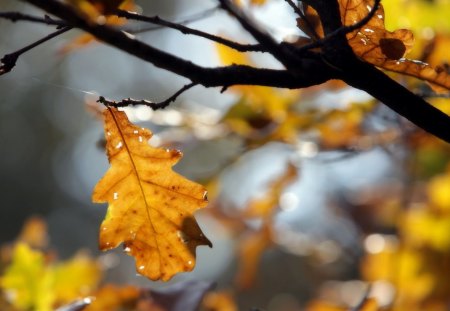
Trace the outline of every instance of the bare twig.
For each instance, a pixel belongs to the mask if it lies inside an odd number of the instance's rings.
[[[230,14],[236,18],[243,28],[249,32],[256,40],[259,44],[263,46],[279,61],[288,69],[293,69],[297,68],[299,64],[297,56],[292,53],[291,50],[284,45],[281,45],[274,40],[270,35],[265,32],[261,30],[250,20],[248,16],[244,15],[231,1],[227,0],[218,0],[222,8]]]
[[[31,44],[26,46],[21,49],[9,54],[7,54],[0,60],[1,62],[0,71],[0,75],[10,72],[14,67],[19,57],[26,52],[47,41],[68,31],[73,28],[70,26],[66,26],[36,41]]]
[[[418,96],[422,98],[441,98],[450,99],[450,93],[437,93],[430,91],[425,91],[416,93],[414,93]]]
[[[179,21],[175,21],[174,23],[181,25],[186,25],[206,18],[210,16],[219,9],[219,5],[214,7],[210,8],[198,13],[188,16],[183,19]],[[127,32],[135,34],[151,31],[159,30],[165,28],[165,26],[158,25],[154,25],[156,26],[143,27],[139,29],[131,30],[132,29],[127,30]]]
[[[128,98],[122,100],[118,102],[112,101],[106,99],[101,95],[97,101],[98,102],[104,104],[105,106],[109,106],[118,108],[119,107],[123,107],[141,105],[147,106],[154,110],[163,109],[167,107],[170,103],[176,100],[176,98],[184,92],[198,84],[196,83],[190,83],[185,85],[175,93],[167,99],[163,101],[159,102],[153,102],[146,100],[139,100]]]
[[[184,34],[195,35],[224,45],[234,49],[241,52],[247,52],[251,51],[260,52],[266,52],[260,44],[242,44],[211,34],[195,29],[176,23],[168,21],[163,19],[158,16],[145,16],[134,12],[130,12],[122,10],[117,10],[117,16],[129,19],[141,21],[155,24],[174,29],[179,31]]]
[[[345,26],[341,27],[330,33],[323,38],[321,38],[316,41],[309,44],[303,46],[297,49],[297,53],[301,54],[305,51],[322,46],[324,43],[332,38],[340,35],[344,35],[362,27],[366,24],[371,20],[378,9],[381,0],[375,0],[374,5],[366,16],[355,24],[349,26]]]
[[[0,12],[0,18],[6,19],[12,21],[12,22],[23,21],[27,21],[39,23],[43,24],[59,26],[60,27],[67,26],[67,23],[63,21],[59,20],[52,19],[52,18],[46,15],[43,18],[18,12]]]
[[[305,22],[306,28],[307,26],[309,31],[313,36],[314,37],[310,39],[312,39],[315,41],[320,39],[318,35],[316,33],[314,28],[304,14],[300,8],[291,0],[285,0],[291,7],[297,15],[299,15],[301,19],[303,19]]]

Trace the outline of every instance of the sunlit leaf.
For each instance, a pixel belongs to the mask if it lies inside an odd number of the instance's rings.
[[[435,207],[439,210],[448,214],[450,214],[450,174],[448,173],[436,177],[432,179],[428,185],[428,194],[430,201],[433,205]],[[450,233],[448,236],[450,237]]]
[[[403,218],[402,225],[403,232],[407,241],[417,246],[426,246],[441,252],[450,253],[450,214],[445,215],[434,214],[430,209],[424,208],[417,208],[408,212]]]
[[[415,77],[428,82],[440,88],[450,89],[450,75],[440,67],[433,67],[421,61],[406,59],[405,55],[412,50],[414,39],[412,32],[406,29],[398,29],[393,32],[386,30],[384,21],[385,17],[383,6],[380,4],[374,16],[362,27],[347,34],[347,39],[355,54],[365,61],[384,69]],[[339,3],[342,22],[344,26],[351,26],[358,22],[368,15],[374,4],[374,0],[340,0]],[[312,25],[319,37],[323,37],[321,26],[318,23],[318,17],[317,12],[308,7],[308,21],[301,20],[298,24],[301,30],[310,34]]]
[[[40,252],[32,250],[29,246],[23,243],[19,243],[15,248],[11,265],[6,270],[0,280],[0,284],[6,294],[9,301],[16,307],[21,310],[51,311],[53,302],[55,297],[52,287],[53,279],[47,268],[44,255]]]
[[[272,245],[272,229],[270,225],[266,223],[260,230],[249,232],[242,240],[239,245],[238,256],[240,264],[239,270],[236,276],[236,283],[239,288],[249,288],[254,284],[257,274],[262,254],[266,249]]]
[[[21,310],[30,310],[43,311],[52,310],[55,305],[65,304],[89,294],[95,289],[98,284],[101,273],[99,266],[91,259],[85,255],[78,255],[68,261],[54,264],[47,259],[44,253],[33,250],[26,244],[22,243],[18,243],[15,247],[11,264],[7,267],[6,271],[0,280],[0,284],[9,301],[15,306]]]
[[[247,207],[244,213],[245,217],[266,217],[270,216],[278,205],[280,197],[285,189],[294,181],[298,178],[298,169],[293,164],[289,164],[286,169],[284,173],[273,181],[268,188],[268,190],[263,197],[251,200],[247,205]]]
[[[91,21],[114,26],[120,26],[127,23],[127,19],[118,17],[117,15],[109,15],[117,8],[129,11],[137,11],[137,7],[133,0],[67,0],[68,3],[75,7],[77,11]],[[59,50],[60,53],[65,54],[86,46],[96,41],[95,37],[87,33],[83,33],[62,46]]]
[[[232,296],[229,292],[209,292],[204,298],[202,304],[202,310],[207,311],[238,311],[238,308]]]
[[[99,265],[93,260],[85,254],[80,253],[69,260],[60,263],[54,266],[52,270],[54,280],[53,281],[55,299],[56,303],[67,303],[77,298],[88,296],[97,286],[101,277],[101,271]]]
[[[93,295],[94,298],[91,304],[86,307],[83,311],[100,311],[133,310],[135,307],[140,296],[140,290],[133,286],[128,286],[120,287],[112,285],[106,285],[99,290],[95,293]]]
[[[128,120],[125,113],[113,108],[109,108],[104,111],[105,123],[106,148],[111,167],[94,189],[93,202],[109,202],[108,212],[101,226],[99,244],[101,250],[113,249],[123,242],[125,252],[135,257],[137,272],[155,280],[168,280],[177,273],[192,270],[195,265],[195,250],[198,245],[211,245],[210,241],[204,236],[193,215],[196,210],[206,206],[207,202],[205,188],[173,172],[171,167],[177,163],[182,155],[180,151],[154,148],[149,145],[148,141],[152,135],[150,131],[133,125]]]
[[[412,48],[414,41],[413,35],[411,31],[404,29],[399,29],[392,32],[385,29],[384,16],[385,16],[383,7],[381,3],[373,18],[366,25],[346,35],[351,47],[355,53],[364,60],[376,66],[392,71],[412,76],[429,82],[444,88],[450,89],[450,76],[444,71],[439,68],[434,68],[426,63],[403,58]],[[350,26],[364,18],[370,11],[373,6],[373,0],[339,0],[342,21],[344,25]]]

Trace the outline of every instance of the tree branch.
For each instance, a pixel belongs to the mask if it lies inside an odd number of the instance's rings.
[[[184,25],[203,19],[208,17],[213,13],[219,9],[219,5],[214,7],[210,8],[200,12],[184,18],[183,20],[177,21],[173,23]],[[126,31],[134,34],[157,30],[164,28],[164,26],[160,26],[156,25],[158,26],[144,27],[138,30],[128,30]]]
[[[117,10],[117,16],[133,20],[141,21],[163,26],[177,30],[184,34],[195,35],[224,45],[241,52],[248,52],[252,51],[257,52],[265,52],[264,48],[259,44],[242,44],[211,34],[195,29],[179,24],[168,21],[163,19],[158,16],[145,16],[134,12],[130,12],[123,10]]]
[[[39,23],[43,24],[59,26],[60,27],[67,26],[67,23],[63,21],[57,20],[55,20],[46,15],[45,16],[44,18],[26,14],[18,12],[0,12],[0,18],[6,19],[11,21],[13,22],[22,21],[26,21]]]
[[[203,67],[146,44],[121,31],[105,25],[95,24],[87,21],[76,13],[72,8],[56,0],[25,0],[28,2],[66,21],[70,24],[87,32],[99,39],[119,49],[161,68],[187,78],[196,83],[207,87],[230,86],[239,84],[268,86],[286,88],[300,88],[320,84],[335,77],[335,73],[319,60],[304,60],[300,65],[304,70],[303,74],[293,74],[285,70],[265,69],[242,65],[233,65],[225,67],[211,68]]]
[[[141,105],[147,106],[154,110],[163,109],[167,107],[170,103],[176,100],[179,95],[196,85],[196,83],[190,83],[185,85],[175,93],[167,99],[163,101],[157,103],[146,100],[137,100],[129,98],[122,100],[118,102],[106,100],[102,95],[97,102],[104,104],[106,106],[119,107],[123,107]]]
[[[66,26],[48,35],[43,38],[36,41],[29,45],[28,45],[21,49],[9,54],[7,54],[0,60],[1,64],[0,69],[0,76],[11,71],[14,67],[19,57],[26,52],[47,41],[68,31],[73,28],[69,26]]]

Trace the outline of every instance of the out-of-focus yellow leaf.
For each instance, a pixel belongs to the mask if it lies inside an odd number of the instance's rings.
[[[402,231],[405,236],[405,239],[417,246],[428,246],[440,252],[450,253],[450,214],[443,215],[433,214],[430,209],[422,208],[417,208],[409,211],[404,217],[402,224]]]
[[[250,0],[250,4],[253,5],[255,5],[260,6],[265,4],[266,2],[266,0]]]
[[[107,285],[103,287],[94,295],[95,298],[91,304],[86,307],[83,311],[109,311],[130,310],[134,310],[136,306],[138,300],[140,296],[140,291],[135,287],[131,286],[119,287],[112,285]]]
[[[447,17],[450,16],[450,1],[448,0],[429,1],[417,0],[384,0],[383,5],[386,11],[389,15],[386,19],[386,25],[388,29],[405,28],[413,30],[417,35],[424,31],[426,36],[429,36],[429,32],[433,29],[439,31],[448,31],[450,28],[450,19]]]
[[[202,302],[201,309],[203,311],[238,311],[238,308],[231,294],[227,292],[208,292],[205,296]]]
[[[239,245],[238,254],[239,262],[240,264],[238,272],[236,276],[236,282],[238,287],[244,289],[250,288],[254,284],[257,274],[260,260],[263,253],[268,247],[272,245],[272,230],[271,226],[265,223],[260,230],[248,233],[241,241]]]
[[[298,172],[296,167],[289,163],[284,173],[276,179],[269,185],[268,190],[262,198],[254,199],[249,202],[243,216],[250,217],[261,217],[265,218],[272,215],[274,210],[278,205],[279,200],[281,195],[285,188],[298,178]]]
[[[368,298],[364,300],[361,305],[359,305],[357,309],[354,307],[347,307],[335,306],[329,303],[317,300],[310,303],[307,307],[305,311],[346,311],[350,310],[365,311],[374,311],[381,310],[378,305],[376,299],[372,298]]]
[[[21,310],[51,311],[55,295],[52,289],[53,278],[46,265],[45,259],[43,254],[33,250],[27,245],[23,243],[18,243],[14,250],[12,263],[7,268],[0,280],[0,284],[9,301],[17,308]]]
[[[436,177],[431,180],[428,185],[428,196],[431,204],[439,210],[446,213],[450,216],[450,172]],[[446,234],[448,235],[450,240],[450,234]]]
[[[44,220],[40,217],[35,216],[29,218],[24,225],[20,234],[17,240],[26,244],[34,248],[45,248],[48,244],[47,226]]]
[[[118,247],[123,242],[125,252],[136,258],[136,272],[154,280],[168,280],[178,273],[192,270],[195,265],[195,248],[200,245],[212,246],[210,241],[204,236],[192,213],[207,205],[206,191],[202,186],[186,179],[170,168],[177,163],[182,156],[181,151],[155,148],[147,144],[152,135],[149,130],[135,126],[129,122],[125,113],[113,108],[109,108],[104,111],[106,148],[111,167],[95,187],[92,198],[96,203],[109,202],[108,212],[100,228],[99,246],[102,251]]]
[[[58,304],[68,303],[77,298],[81,298],[89,295],[96,289],[101,277],[101,271],[99,265],[89,257],[82,253],[79,254],[67,261],[59,264],[55,266],[52,272],[54,277],[54,281],[53,285],[54,289],[55,299]]]
[[[435,282],[433,274],[426,271],[426,265],[421,253],[410,249],[400,250],[398,246],[390,245],[386,245],[385,249],[379,252],[368,254],[362,261],[361,272],[365,280],[372,282],[383,280],[389,282],[395,286],[402,299],[411,302],[418,302],[424,299],[433,289]]]
[[[333,149],[334,148],[339,148],[355,144],[362,133],[361,130],[361,125],[367,112],[373,108],[372,102],[363,104],[359,103],[352,105],[347,110],[331,110],[324,115],[314,128],[320,131],[321,137],[321,145],[325,148]]]
[[[84,14],[89,20],[103,24],[118,26],[123,25],[127,23],[127,19],[118,17],[115,15],[108,15],[117,8],[129,11],[136,11],[137,7],[133,0],[66,0],[71,4],[82,14]],[[91,43],[96,41],[95,37],[89,34],[85,33],[76,37],[64,45],[59,49],[59,53],[64,54],[71,52],[77,49],[85,47]]]
[[[11,304],[20,310],[48,311],[52,310],[56,306],[68,303],[74,300],[90,294],[93,289],[95,289],[99,281],[101,272],[99,266],[92,260],[86,256],[77,256],[67,262],[64,262],[54,265],[47,260],[42,252],[33,250],[26,244],[22,243],[18,243],[15,247],[11,264],[7,268],[0,280],[0,285]]]
[[[281,123],[286,117],[288,113],[288,109],[298,98],[300,91],[279,89],[275,88],[260,86],[250,86],[240,85],[231,87],[235,91],[241,94],[243,98],[240,102],[252,108],[255,112],[265,114],[268,118]],[[252,60],[246,55],[223,45],[217,44],[216,46],[220,61],[225,65],[238,64],[249,65],[253,65]]]

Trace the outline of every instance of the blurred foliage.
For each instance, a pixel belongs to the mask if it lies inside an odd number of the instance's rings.
[[[233,282],[214,291],[209,287],[186,286],[181,290],[169,287],[170,299],[160,299],[158,292],[133,285],[113,285],[101,280],[106,267],[98,260],[81,253],[68,260],[59,260],[55,251],[49,247],[45,223],[36,217],[29,220],[16,241],[2,246],[0,262],[1,310],[14,311],[34,310],[47,311],[87,297],[95,297],[84,310],[177,310],[173,301],[180,298],[185,310],[238,311],[239,296],[257,285],[262,274],[261,264],[275,249],[308,260],[308,269],[321,272],[331,265],[339,266],[341,260],[356,260],[356,273],[310,286],[315,288],[306,301],[281,294],[271,300],[269,311],[385,310],[412,311],[418,310],[447,311],[450,306],[450,146],[421,131],[383,109],[380,103],[368,98],[354,99],[350,95],[343,104],[322,95],[329,92],[335,96],[348,92],[348,87],[340,82],[332,81],[322,85],[303,90],[288,91],[264,87],[234,86],[229,89],[237,98],[220,117],[187,110],[179,114],[170,109],[152,114],[150,120],[162,128],[158,135],[161,139],[160,145],[179,145],[202,141],[209,143],[232,137],[240,142],[240,151],[226,158],[221,165],[202,177],[210,187],[210,207],[206,213],[230,232],[236,240],[237,266]],[[330,161],[339,162],[345,167],[346,159],[375,150],[382,150],[401,170],[401,176],[384,180],[384,185],[375,183],[333,202],[327,201],[327,208],[356,227],[361,253],[355,252],[337,239],[323,239],[291,232],[288,228],[277,225],[277,216],[299,205],[289,188],[301,179],[305,161],[319,159],[328,153],[339,154]],[[413,48],[409,46],[410,37],[394,38],[406,43],[400,57],[411,48],[412,56],[435,67],[448,70],[450,39],[449,0],[384,0],[387,29],[407,28],[414,32],[416,43]],[[243,156],[277,141],[289,146],[290,156],[286,161],[284,171],[271,177],[258,195],[252,193],[247,201],[238,208],[224,199],[223,175],[242,161]],[[259,60],[218,45],[218,55],[223,64],[258,64]],[[395,74],[394,78],[415,92],[432,94],[431,86],[416,79]],[[74,1],[80,10],[92,18],[110,11],[111,7],[98,7],[96,1]],[[450,114],[450,100],[446,98],[430,98],[431,104]],[[66,53],[93,40],[83,35],[63,48]],[[250,1],[251,8],[268,6],[271,1]],[[377,163],[371,163],[360,170],[377,170]],[[116,2],[111,5],[134,5],[134,1]],[[108,15],[106,22],[119,25],[124,21],[110,20]],[[384,51],[381,55],[383,63],[389,58]],[[138,110],[125,109],[131,117]],[[196,296],[192,302],[185,297]],[[244,7],[246,1],[236,1]],[[382,34],[387,35],[383,23]],[[264,269],[272,269],[266,263]],[[315,228],[324,231],[328,228]]]

